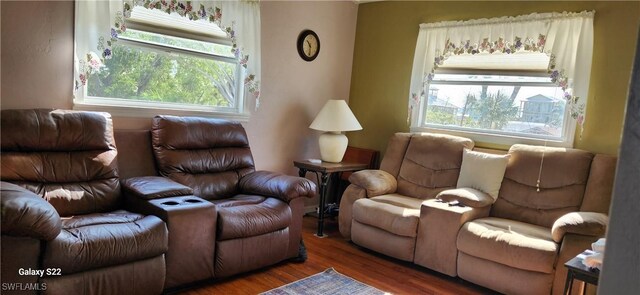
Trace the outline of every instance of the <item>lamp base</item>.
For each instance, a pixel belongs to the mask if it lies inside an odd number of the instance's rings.
[[[321,156],[321,159],[326,162],[338,163],[342,161],[344,155],[348,144],[348,140],[346,136],[339,132],[327,132],[320,135],[319,140],[319,144]]]

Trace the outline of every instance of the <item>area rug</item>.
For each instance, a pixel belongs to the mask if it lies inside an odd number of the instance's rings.
[[[339,273],[332,268],[330,268],[322,272],[275,289],[270,290],[260,294],[267,295],[288,295],[301,294],[310,295],[331,294],[377,295],[390,294],[358,281]]]

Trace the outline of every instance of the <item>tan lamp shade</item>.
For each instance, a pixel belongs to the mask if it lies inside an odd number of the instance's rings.
[[[347,131],[362,130],[362,127],[344,100],[329,100],[324,106],[311,124],[309,128],[321,131],[329,131],[338,132]]]
[[[329,100],[320,111],[310,126],[312,130],[327,131],[319,136],[319,144],[322,161],[336,163],[341,162],[348,144],[348,140],[346,136],[340,132],[347,131],[362,130],[361,126],[344,100]]]

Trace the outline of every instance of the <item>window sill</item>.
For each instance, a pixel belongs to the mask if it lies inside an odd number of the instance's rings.
[[[514,144],[543,145],[554,147],[558,147],[573,148],[573,141],[565,141],[557,139],[547,139],[531,138],[508,135],[493,134],[478,132],[437,128],[422,126],[420,127],[411,127],[410,131],[414,133],[426,132],[447,134],[464,137],[471,139],[477,143],[479,142],[500,145],[510,146]]]
[[[219,112],[202,110],[185,108],[173,108],[173,106],[162,107],[162,106],[119,105],[74,100],[74,110],[107,112],[116,117],[152,118],[157,115],[193,116],[231,120],[245,123],[249,121],[250,115],[246,113],[237,113]]]

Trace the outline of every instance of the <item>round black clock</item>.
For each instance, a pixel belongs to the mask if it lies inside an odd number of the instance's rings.
[[[297,42],[297,49],[299,54],[303,60],[308,61],[312,61],[318,56],[320,49],[320,42],[318,36],[314,31],[310,30],[304,30],[299,34]]]

